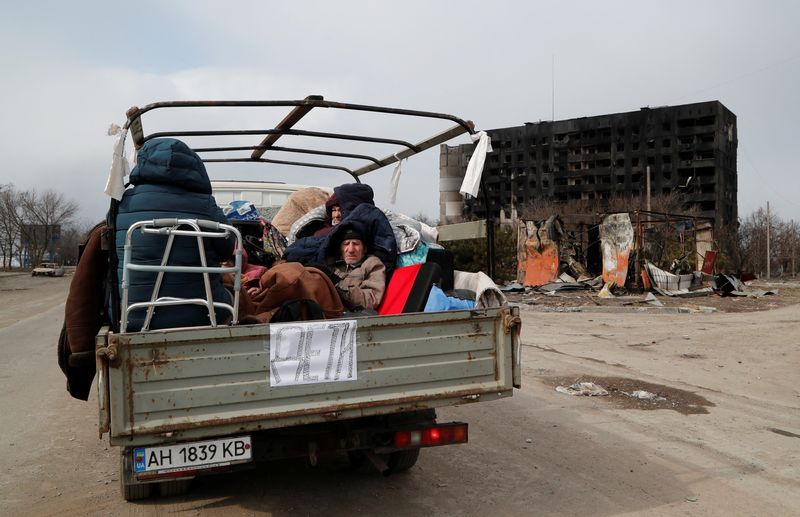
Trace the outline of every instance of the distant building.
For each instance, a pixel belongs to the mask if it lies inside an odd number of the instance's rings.
[[[687,206],[698,207],[701,216],[713,218],[718,226],[735,223],[737,219],[737,137],[736,116],[718,101],[643,109],[638,111],[549,122],[527,123],[522,126],[488,130],[494,151],[487,155],[484,171],[485,192],[482,188],[478,198],[464,202],[458,191],[473,149],[472,145],[440,146],[440,219],[442,223],[459,222],[471,216],[486,217],[483,197],[488,195],[489,207],[496,218],[503,209],[507,215],[511,208],[536,199],[544,199],[564,202],[575,199],[604,199],[616,194],[644,195],[646,188],[646,170],[650,167],[651,195],[678,191],[683,194]]]

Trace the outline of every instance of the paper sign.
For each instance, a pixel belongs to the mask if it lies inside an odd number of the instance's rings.
[[[357,320],[331,320],[327,321],[295,322],[270,325],[269,353],[270,357],[270,386],[273,387],[357,380],[356,332],[357,328]]]

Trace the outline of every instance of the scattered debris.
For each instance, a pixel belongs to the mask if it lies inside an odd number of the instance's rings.
[[[499,289],[503,292],[523,292],[525,289],[523,285],[521,283],[517,282],[512,282],[501,288]]]
[[[656,343],[657,342],[653,341],[650,343],[640,343],[628,344],[627,347],[634,348],[644,348],[652,346],[656,344]]]
[[[603,276],[599,275],[595,277],[596,278],[580,281],[592,287],[601,287],[603,284],[602,277]]]
[[[606,299],[614,298],[615,296],[611,291],[613,285],[615,285],[614,282],[606,282],[603,287],[598,294],[598,297]]]
[[[708,314],[712,313],[717,312],[717,308],[713,307],[703,306],[696,306],[696,311]]]
[[[567,387],[560,385],[555,388],[557,392],[575,396],[605,396],[609,394],[603,387],[591,382],[577,382]]]
[[[652,292],[648,292],[644,299],[643,298],[642,302],[659,307],[663,307],[665,305],[660,301],[658,300]]]
[[[620,306],[559,306],[555,307],[542,305],[538,305],[535,309],[541,312],[580,313],[611,313],[616,314],[639,313],[656,312],[660,314],[689,314],[694,311],[687,307],[654,307]]]
[[[743,292],[746,288],[745,284],[735,276],[731,275],[718,274],[713,277],[712,282],[712,287],[714,291],[723,296],[728,295],[735,291]]]
[[[553,282],[542,285],[535,288],[536,292],[550,293],[562,291],[586,290],[591,288],[588,284],[581,282],[576,282]]]
[[[787,431],[781,429],[773,428],[769,428],[770,431],[777,434],[788,437],[800,438],[800,434],[798,434]]]
[[[558,277],[558,281],[566,283],[577,283],[576,279],[571,276],[567,273],[563,273]]]
[[[667,272],[657,267],[649,261],[645,261],[645,268],[652,284],[653,289],[665,296],[681,296],[689,295],[694,296],[712,294],[712,289],[703,290],[702,294],[694,292],[701,289],[689,290],[693,287],[700,287],[702,280],[702,273],[697,272],[688,274],[683,274],[679,275]]]
[[[732,275],[719,274],[714,276],[711,283],[713,291],[722,296],[738,296],[759,298],[764,296],[777,294],[777,290],[760,290],[747,287],[740,279]]]
[[[642,400],[652,400],[650,401],[657,400],[655,401],[662,400],[666,400],[666,397],[661,397],[653,393],[643,390],[636,390],[630,393],[623,391],[622,393],[630,397],[635,398]]]
[[[608,392],[608,396],[600,399],[620,409],[641,410],[651,411],[664,409],[674,411],[686,415],[709,414],[708,408],[716,405],[703,397],[695,393],[666,385],[656,384],[637,379],[617,377],[602,377],[583,374],[564,377],[541,378],[549,385],[554,387],[566,385],[576,378],[580,379],[584,382],[601,386]],[[630,395],[638,391],[655,394],[657,398],[649,399],[644,399]]]
[[[598,297],[600,291],[604,284],[600,276],[590,280],[581,280],[574,282],[553,281],[537,287],[526,286],[523,291],[506,291],[509,300],[542,312],[656,312],[665,314],[674,313],[699,313],[704,314],[768,310],[797,302],[800,297],[800,286],[797,282],[775,283],[760,282],[752,286],[743,286],[746,291],[733,291],[729,294],[714,291],[711,285],[712,277],[698,273],[698,279],[702,278],[701,284],[682,291],[672,291],[648,284],[653,296],[646,290],[642,292],[632,287],[628,292],[615,285],[608,288]],[[766,296],[767,292],[777,294],[778,287],[781,291],[779,296]],[[508,287],[513,289],[513,284]]]

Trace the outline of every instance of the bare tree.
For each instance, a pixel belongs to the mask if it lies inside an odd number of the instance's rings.
[[[20,244],[20,230],[21,220],[19,212],[19,199],[20,195],[10,183],[6,185],[0,185],[0,255],[2,255],[2,267],[9,270],[12,266],[14,257],[18,253]]]
[[[60,238],[61,227],[68,225],[78,210],[78,206],[76,202],[66,199],[63,194],[48,189],[40,194],[35,189],[22,192],[19,200],[23,222],[21,226],[21,240],[26,247],[32,264],[38,264],[48,251],[52,257],[57,251],[54,247],[56,237]]]
[[[798,229],[794,220],[784,221],[779,218],[773,229],[774,241],[774,253],[772,253],[772,268],[778,275],[792,274],[796,273],[796,256],[798,237]]]
[[[95,225],[84,220],[67,225],[61,232],[61,250],[60,255],[65,265],[76,265],[78,258],[78,250],[80,245],[85,242],[89,233]]]
[[[604,198],[570,200],[565,202],[543,199],[536,199],[521,206],[520,213],[523,219],[537,221],[546,219],[552,215],[557,215],[563,218],[572,215],[596,215],[614,213],[641,211],[645,210],[645,200],[642,196],[619,194]],[[651,198],[651,211],[658,212],[694,216],[698,215],[698,211],[694,207],[687,209],[683,198],[679,193],[671,192],[671,193],[655,195]]]
[[[742,268],[760,275],[766,272],[767,260],[769,260],[770,268],[776,275],[796,273],[797,248],[800,241],[800,228],[794,220],[784,221],[773,209],[768,216],[765,207],[760,207],[743,219],[739,229],[739,249],[742,259]],[[768,228],[770,235],[770,251],[768,259],[766,241]]]

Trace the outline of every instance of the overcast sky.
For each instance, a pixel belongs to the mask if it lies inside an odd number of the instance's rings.
[[[135,2],[53,1],[4,2],[0,26],[2,69],[0,83],[0,183],[12,183],[19,189],[51,187],[80,202],[82,219],[100,220],[109,204],[103,193],[114,141],[105,134],[110,123],[123,124],[127,107],[165,100],[234,99],[299,99],[317,93],[330,100],[444,112],[475,121],[477,129],[507,127],[538,120],[561,119],[637,110],[641,107],[719,100],[738,116],[739,217],[767,203],[783,218],[800,220],[800,173],[795,152],[800,140],[800,46],[798,2],[686,1],[492,1],[371,1],[140,1]],[[438,218],[438,148],[409,159],[398,190],[396,209],[411,215],[421,212]],[[368,129],[416,140],[428,132],[395,135],[400,129],[419,130],[416,126],[388,126],[385,118],[355,125],[348,116],[320,114],[304,127],[353,132]],[[337,173],[303,175],[273,167],[249,165],[239,176],[334,186],[349,178]],[[385,192],[392,166],[364,178],[375,188],[378,205],[389,206]],[[232,178],[231,170],[208,167],[212,178]],[[283,114],[269,111],[266,124],[274,124]],[[465,135],[452,144],[469,142]]]

